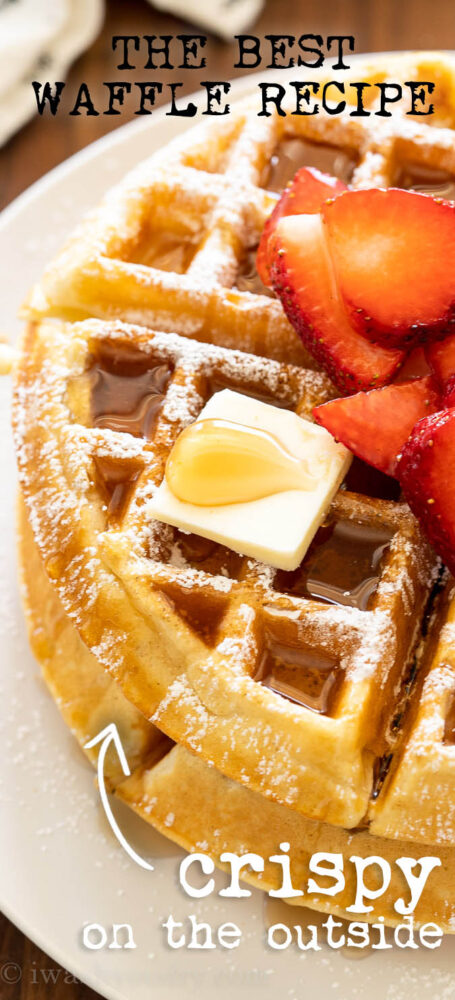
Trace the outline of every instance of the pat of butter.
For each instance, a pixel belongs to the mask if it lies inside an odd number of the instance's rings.
[[[264,430],[275,436],[291,454],[308,462],[313,474],[319,469],[320,473],[312,489],[288,490],[247,502],[208,507],[180,501],[171,491],[165,478],[148,506],[148,512],[152,517],[191,533],[195,533],[224,545],[242,554],[284,570],[294,570],[301,562],[351,462],[352,455],[345,447],[337,443],[325,429],[306,420],[291,412],[226,389],[212,395],[197,419],[221,419]]]

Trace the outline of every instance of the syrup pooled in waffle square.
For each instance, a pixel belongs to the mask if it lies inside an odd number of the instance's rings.
[[[352,828],[366,817],[377,761],[388,753],[399,685],[411,663],[439,565],[406,505],[340,490],[302,565],[293,574],[277,571],[215,544],[151,519],[147,504],[163,477],[166,459],[179,432],[195,419],[212,393],[224,386],[287,407],[308,419],[313,406],[334,394],[328,379],[315,372],[141,328],[94,320],[72,325],[52,319],[29,327],[18,376],[15,409],[16,438],[22,490],[45,567],[86,644],[121,686],[128,699],[159,728],[229,776],[307,815]]]
[[[24,313],[33,320],[51,314],[72,320],[93,316],[137,323],[212,343],[310,367],[315,367],[284,315],[280,302],[260,281],[254,266],[256,248],[265,222],[283,188],[300,166],[309,165],[336,175],[354,187],[403,186],[454,197],[455,175],[453,60],[449,56],[402,55],[395,57],[354,61],[351,71],[338,74],[348,91],[349,79],[369,81],[420,79],[435,81],[435,113],[428,117],[409,116],[396,104],[391,118],[350,118],[349,103],[343,116],[316,115],[259,117],[254,98],[234,106],[224,121],[210,121],[191,130],[131,172],[77,230],[32,293]]]

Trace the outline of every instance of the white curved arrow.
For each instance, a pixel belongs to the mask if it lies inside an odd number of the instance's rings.
[[[104,765],[106,754],[111,742],[114,743],[124,775],[128,777],[131,773],[115,722],[111,723],[98,733],[94,738],[84,745],[84,749],[90,749],[101,743],[98,759],[97,771],[100,796],[108,821],[114,834],[121,845],[128,854],[138,865],[147,870],[154,871],[153,866],[136,853],[124,836],[118,825],[111,808],[105,786],[104,771]]]

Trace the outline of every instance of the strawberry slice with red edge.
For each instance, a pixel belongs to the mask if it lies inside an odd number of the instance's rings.
[[[267,221],[263,230],[256,257],[256,268],[260,277],[264,284],[268,285],[270,280],[269,271],[270,264],[268,250],[269,241],[270,237],[275,230],[279,219],[284,216],[319,213],[325,200],[335,197],[347,189],[346,185],[337,178],[313,168],[302,167],[298,170],[293,179],[284,190]]]
[[[321,208],[340,293],[356,329],[369,339],[386,347],[406,347],[441,335],[450,330],[455,321],[455,205],[420,193],[398,189],[370,189],[346,192]]]
[[[324,229],[320,214],[281,217],[270,242],[270,277],[272,286],[281,300],[285,312],[307,348],[344,395],[381,386],[391,381],[406,356],[402,350],[386,349],[372,343],[360,335],[352,326],[339,296],[326,243]]]
[[[405,445],[397,466],[397,474],[406,499],[411,509],[420,522],[434,548],[449,568],[455,574],[455,408],[430,415],[417,423]]]
[[[342,443],[358,457],[388,475],[394,476],[398,456],[417,421],[439,409],[440,401],[432,377],[428,376],[396,385],[391,385],[365,393],[361,392],[346,398],[335,399],[313,409],[313,414],[317,422],[326,428],[336,440]]]
[[[455,405],[455,333],[441,341],[426,345],[425,350],[426,358],[439,386],[442,393],[444,406],[449,407]]]
[[[405,382],[431,374],[432,370],[425,353],[425,347],[420,345],[413,349],[406,358],[404,364],[400,369],[394,383],[400,383]]]

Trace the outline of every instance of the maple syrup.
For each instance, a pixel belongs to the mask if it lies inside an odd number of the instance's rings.
[[[112,521],[121,520],[128,504],[132,490],[142,470],[142,466],[138,463],[121,461],[108,457],[94,457],[96,484],[106,504],[108,519]]]
[[[444,729],[443,740],[445,744],[455,744],[455,698],[453,695],[450,701],[448,712],[446,716]]]
[[[254,679],[278,694],[319,714],[328,714],[332,709],[342,678],[342,672],[336,660],[302,644],[293,645],[280,641],[266,630],[265,647]]]
[[[401,490],[398,480],[379,471],[357,457],[354,457],[343,484],[348,491],[383,500],[397,502],[400,500]]]
[[[122,344],[105,342],[98,350],[88,373],[91,392],[91,417],[93,426],[131,434],[136,437],[151,438],[172,372],[172,367],[167,363],[155,360],[138,350],[126,347]]]
[[[148,237],[144,236],[134,249],[128,256],[129,262],[140,264],[160,270],[182,274],[186,272],[197,250],[197,241],[193,235],[180,234],[164,231],[159,232],[153,231]]]
[[[346,150],[333,145],[300,138],[285,138],[280,144],[264,170],[260,185],[268,190],[280,192],[294,176],[297,170],[303,166],[312,167],[336,177],[349,184],[358,161],[358,157],[354,150]]]
[[[368,610],[378,585],[384,561],[393,533],[389,528],[377,527],[347,519],[336,521],[330,521],[319,528],[300,567],[293,572],[277,571],[274,585],[277,591],[300,597],[337,605],[355,607],[361,610]]]
[[[274,291],[265,285],[259,275],[256,268],[256,259],[258,244],[254,247],[249,249],[245,254],[241,262],[235,283],[235,287],[240,291],[247,291],[251,293],[269,297],[276,298]]]
[[[393,758],[393,753],[389,752],[381,756],[376,758],[373,767],[373,781],[371,797],[373,801],[377,799],[389,773]]]
[[[402,164],[394,181],[394,186],[407,190],[411,190],[450,200],[455,200],[455,176],[447,171],[412,162]]]
[[[298,458],[291,454],[273,434],[261,428],[249,426],[223,419],[208,419],[196,421],[180,433],[168,458],[166,466],[166,477],[169,488],[180,501],[201,506],[218,506],[250,502],[288,490],[312,491],[318,485],[318,479],[310,470],[307,460]],[[321,464],[320,478],[323,473]]]
[[[256,384],[243,381],[236,382],[235,379],[230,380],[221,375],[214,375],[206,381],[206,396],[207,400],[216,393],[225,389],[229,389],[240,393],[261,402],[283,409],[293,410],[293,401],[291,397],[285,398],[275,395],[262,386],[259,388]]]
[[[215,592],[212,594],[206,593],[202,599],[200,593],[186,589],[176,584],[164,584],[159,588],[160,592],[171,606],[184,620],[190,628],[208,644],[212,646],[215,641],[219,627],[228,606],[226,595]]]
[[[243,565],[243,557],[225,546],[196,534],[183,532],[175,528],[175,539],[179,553],[185,564],[194,569],[203,571],[211,575],[225,576],[231,579],[238,579]]]

